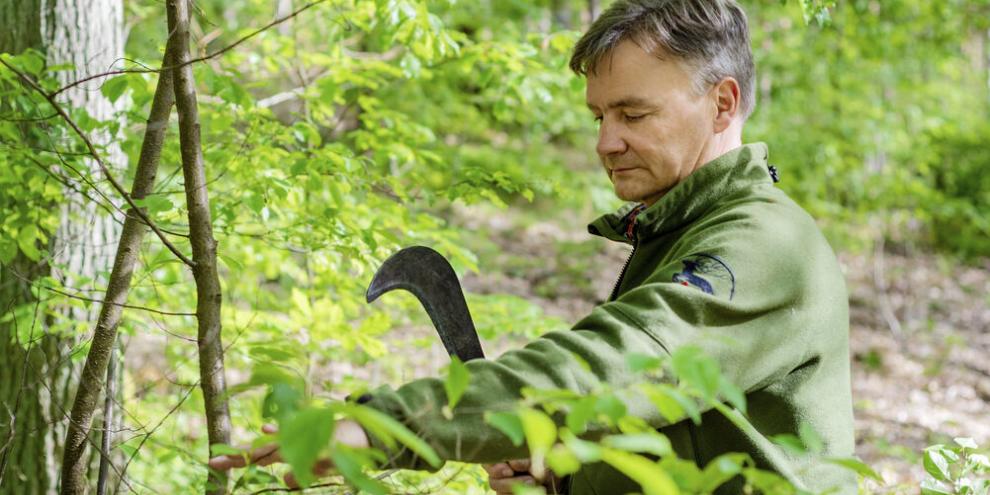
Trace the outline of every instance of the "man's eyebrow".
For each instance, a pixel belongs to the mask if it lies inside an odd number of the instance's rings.
[[[655,105],[653,103],[643,98],[635,97],[627,97],[610,102],[606,106],[607,109],[623,107],[650,107]],[[591,103],[587,103],[588,108],[594,111],[598,108]]]

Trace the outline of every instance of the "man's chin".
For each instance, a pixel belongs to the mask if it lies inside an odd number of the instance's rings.
[[[632,191],[616,188],[614,190],[616,197],[625,202],[631,202],[642,203],[648,206],[653,204],[663,196],[664,192],[654,192],[652,193],[644,191]]]
[[[643,198],[642,194],[638,194],[633,192],[625,191],[619,189],[615,189],[615,194],[617,198],[623,201],[628,202],[643,202]]]

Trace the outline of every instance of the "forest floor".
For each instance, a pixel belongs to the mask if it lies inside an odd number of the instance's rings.
[[[882,475],[887,482],[884,487],[874,487],[877,493],[915,493],[925,474],[920,460],[924,447],[937,443],[952,443],[953,437],[971,437],[983,447],[990,445],[990,359],[990,261],[980,266],[960,266],[941,256],[918,253],[893,253],[881,250],[871,253],[840,253],[839,258],[847,279],[850,297],[852,378],[857,445],[856,453]],[[481,273],[465,275],[464,284],[469,292],[513,294],[539,305],[546,314],[573,323],[586,314],[595,302],[606,298],[628,253],[628,248],[587,235],[583,224],[562,226],[546,221],[534,221],[523,227],[490,215],[464,214],[461,219],[484,218],[484,224],[462,219],[465,229],[487,229],[490,247],[480,249]],[[519,343],[519,339],[485,344],[491,356]]]

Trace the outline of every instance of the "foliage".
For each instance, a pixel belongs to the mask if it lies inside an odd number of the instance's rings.
[[[925,449],[923,460],[924,467],[929,476],[923,483],[921,491],[923,495],[960,494],[973,495],[985,495],[990,493],[990,462],[985,451],[981,451],[972,438],[955,438],[953,447],[940,444],[933,445]]]

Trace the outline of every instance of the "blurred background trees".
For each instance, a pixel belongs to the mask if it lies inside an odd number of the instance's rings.
[[[583,103],[583,82],[565,68],[570,49],[584,27],[610,2],[591,0],[328,0],[312,4],[297,0],[195,1],[192,29],[204,154],[224,295],[223,320],[233,420],[240,438],[258,429],[274,389],[313,398],[340,398],[372,386],[437,372],[443,363],[415,300],[398,295],[369,308],[362,296],[373,269],[398,247],[426,243],[449,256],[473,292],[468,299],[483,339],[525,339],[574,322],[610,285],[622,262],[609,263],[612,251],[583,236],[586,222],[618,205],[594,155],[595,123]],[[936,257],[950,271],[985,266],[990,240],[990,151],[990,5],[985,0],[851,1],[743,2],[749,14],[759,77],[757,109],[747,125],[746,141],[767,141],[784,189],[818,219],[837,251],[854,256],[875,251]],[[34,463],[57,469],[59,434],[71,397],[73,366],[84,354],[106,272],[121,200],[89,163],[83,146],[41,97],[28,91],[12,72],[0,67],[0,398],[0,492],[46,492],[57,480]],[[144,243],[123,323],[122,422],[115,446],[119,489],[155,492],[199,490],[206,484],[206,438],[197,362],[194,282],[182,264],[151,235]],[[11,64],[54,89],[108,68],[136,70],[76,85],[60,96],[127,184],[133,175],[157,74],[166,38],[164,6],[153,2],[0,2],[0,51]],[[190,252],[176,126],[173,119],[155,191],[140,203],[183,252]],[[436,484],[438,491],[481,493],[478,479],[462,477]],[[239,486],[271,482],[265,471],[252,471]]]
[[[105,283],[104,272],[108,270],[120,230],[111,212],[120,198],[94,197],[95,191],[86,187],[86,181],[99,180],[95,163],[80,157],[67,164],[60,161],[57,133],[40,116],[27,99],[7,94],[0,101],[3,122],[0,181],[4,244],[0,274],[0,302],[5,317],[0,318],[0,350],[5,364],[0,369],[0,402],[5,406],[0,438],[6,438],[0,457],[0,481],[8,493],[39,493],[55,491],[67,423],[63,418],[77,382],[79,345],[96,314],[93,307],[68,300],[53,300],[41,293],[53,278],[66,286],[90,290]],[[106,70],[124,55],[123,6],[119,0],[69,0],[54,2],[31,0],[0,2],[0,53],[21,53],[29,49],[38,51],[60,85]],[[79,87],[66,91],[62,97],[66,104],[100,121],[114,121],[119,108],[93,88]],[[111,130],[95,131],[93,139],[105,148],[109,161],[120,170],[127,170],[127,160]]]

